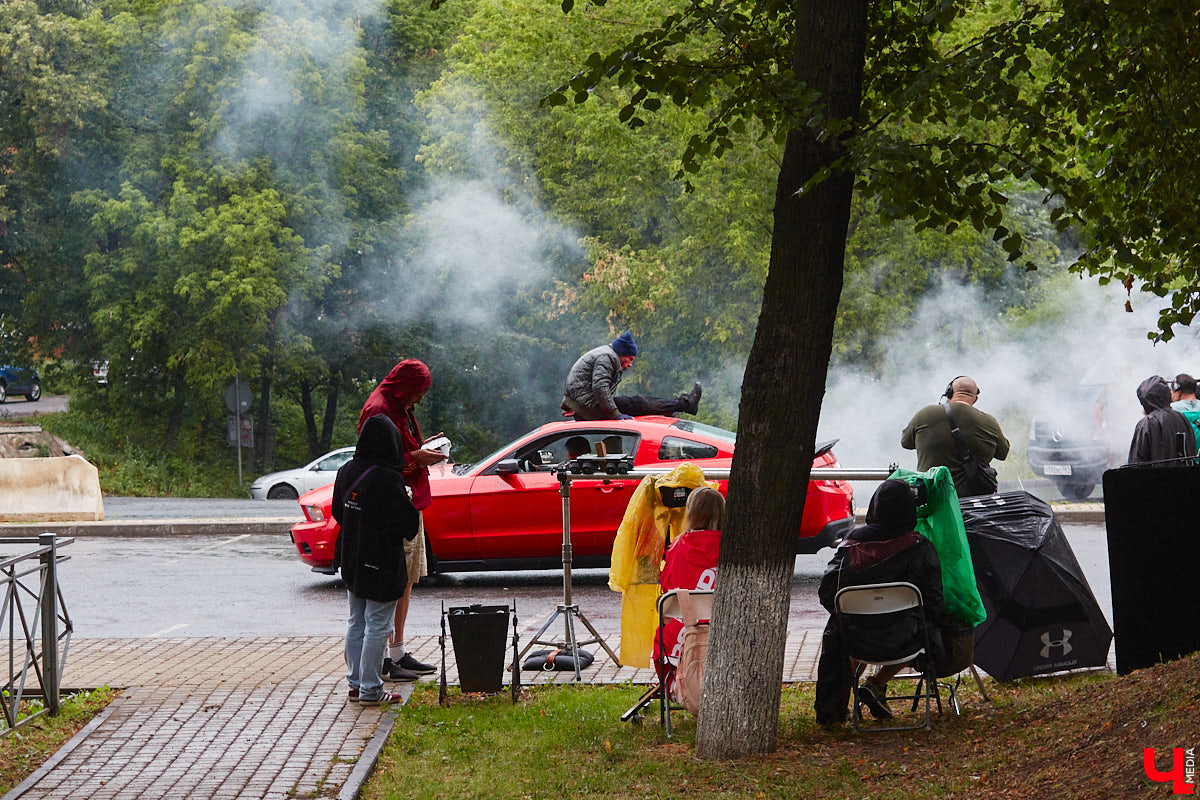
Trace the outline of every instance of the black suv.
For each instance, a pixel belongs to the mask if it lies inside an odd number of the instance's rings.
[[[1102,435],[1105,386],[1080,384],[1052,412],[1035,416],[1031,424],[1026,458],[1034,473],[1052,481],[1066,500],[1081,501],[1090,496],[1107,468],[1109,460],[1108,446]]]

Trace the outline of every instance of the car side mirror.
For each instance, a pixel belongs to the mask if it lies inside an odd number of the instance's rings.
[[[520,472],[518,460],[510,458],[500,460],[496,465],[496,473],[501,475],[514,474]]]

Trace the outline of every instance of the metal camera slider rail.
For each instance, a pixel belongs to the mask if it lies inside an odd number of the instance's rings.
[[[570,485],[575,480],[609,480],[615,477],[638,479],[665,474],[674,468],[633,468],[631,455],[613,454],[592,456],[586,455],[571,460],[554,470],[559,481],[562,501],[563,536],[562,553],[563,575],[563,601],[520,652],[520,660],[534,646],[540,644],[570,651],[575,664],[575,680],[581,680],[578,654],[581,647],[592,644],[599,644],[615,665],[620,661],[573,600],[571,571],[573,558],[570,530]],[[810,473],[810,480],[849,480],[884,481],[897,469],[894,465],[886,469],[813,468]],[[564,638],[560,640],[542,640],[542,636],[561,615],[564,621]],[[729,480],[730,470],[707,469],[703,472],[707,479]],[[576,637],[575,627],[576,619],[586,627],[593,638],[581,641]]]

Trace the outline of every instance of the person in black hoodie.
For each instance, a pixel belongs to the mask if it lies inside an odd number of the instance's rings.
[[[1197,445],[1191,425],[1181,413],[1171,408],[1171,390],[1164,378],[1155,375],[1142,382],[1137,389],[1137,396],[1146,414],[1137,422],[1131,443],[1128,462],[1132,464],[1173,459],[1179,457],[1196,455]],[[1178,444],[1182,441],[1182,452]]]
[[[347,588],[350,613],[345,646],[350,701],[372,706],[400,702],[402,696],[384,691],[381,673],[383,653],[392,625],[396,603],[408,584],[403,541],[415,538],[418,530],[418,513],[409,498],[403,478],[404,448],[399,430],[385,414],[371,416],[362,427],[353,458],[337,471],[332,502],[332,514],[342,528],[335,547],[335,559]]]
[[[871,499],[864,525],[851,532],[838,548],[823,577],[819,589],[820,602],[832,614],[824,633],[816,691],[817,721],[824,726],[844,722],[852,678],[850,661],[845,652],[833,613],[835,597],[840,587],[899,581],[915,584],[922,594],[925,616],[930,626],[930,645],[938,677],[959,672],[971,664],[973,652],[971,627],[942,609],[943,594],[940,562],[934,545],[916,531],[916,501],[911,487],[903,481],[892,478],[882,483]],[[892,717],[885,698],[887,681],[899,671],[902,665],[886,667],[864,681],[859,698],[877,719]],[[874,632],[881,653],[893,652],[918,633],[911,626],[898,628],[893,625]]]

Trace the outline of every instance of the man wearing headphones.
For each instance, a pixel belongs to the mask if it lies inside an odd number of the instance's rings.
[[[981,493],[969,487],[961,453],[952,430],[957,427],[962,442],[980,464],[987,466],[993,458],[1004,460],[1009,452],[1010,445],[996,419],[974,407],[980,393],[977,383],[968,376],[958,376],[948,384],[943,395],[943,402],[926,406],[917,412],[902,433],[901,444],[905,449],[916,449],[918,457],[918,471],[925,471],[937,466],[949,467],[959,497],[975,495]]]

